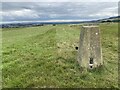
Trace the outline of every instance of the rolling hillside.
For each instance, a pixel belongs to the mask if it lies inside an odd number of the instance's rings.
[[[81,73],[80,70],[79,66],[76,60],[77,55],[77,51],[75,50],[75,46],[78,46],[78,42],[80,33],[80,29],[81,25],[76,25],[72,26],[68,25],[55,25],[57,26],[47,25],[42,27],[38,26],[34,27],[18,28],[6,28],[2,29],[3,36],[2,37],[3,45],[2,43],[3,65],[3,76],[2,74],[3,80],[3,88],[22,88],[31,87],[35,88],[39,87],[50,88],[58,88],[72,87],[77,88],[75,87],[82,88],[118,88],[118,27],[117,23],[108,24],[104,23],[105,24],[100,24],[102,45],[104,65],[103,67],[93,71],[85,72]]]

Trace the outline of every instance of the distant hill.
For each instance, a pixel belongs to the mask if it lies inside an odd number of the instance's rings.
[[[37,26],[41,26],[49,24],[55,25],[56,24],[74,24],[87,23],[100,23],[113,22],[120,22],[120,16],[113,16],[115,17],[111,17],[103,19],[96,20],[86,21],[77,21],[63,22],[34,22],[20,23],[14,23],[4,24],[0,25],[1,28],[13,28],[26,27]]]
[[[120,22],[120,16],[113,16],[115,17],[111,17],[103,19],[97,20],[97,22]]]

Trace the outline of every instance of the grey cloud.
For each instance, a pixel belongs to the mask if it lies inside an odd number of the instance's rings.
[[[104,15],[104,11],[106,13],[116,13],[117,15],[117,9],[113,10],[108,9],[111,8],[117,7],[117,3],[115,2],[97,2],[66,2],[38,2],[18,2],[3,2],[2,5],[2,12],[4,13],[6,13],[1,16],[3,16],[3,21],[21,21],[38,20],[43,20],[64,19],[95,19],[103,18],[107,17],[106,15],[98,16],[99,15],[97,14],[102,12]],[[16,11],[23,11],[17,13],[22,13],[25,15],[19,16],[21,15],[16,15]],[[8,14],[10,13],[12,13],[13,11],[13,14]],[[30,13],[31,15],[31,16],[29,15]],[[4,15],[6,14],[7,14],[8,15]],[[28,13],[28,17],[27,15]]]

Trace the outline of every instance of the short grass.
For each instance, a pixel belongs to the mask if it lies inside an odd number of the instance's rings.
[[[75,46],[78,46],[78,44],[80,33],[80,29],[81,25],[75,25],[71,27],[70,25],[63,25],[51,26],[51,25],[39,27],[17,28],[11,28],[3,29],[2,32],[3,33],[2,38],[2,68],[3,88],[14,88],[18,87],[19,88],[36,87],[43,88],[41,87],[48,88],[55,88],[60,87],[58,88],[72,87],[77,88],[75,87],[84,88],[103,88],[107,87],[112,88],[117,88],[118,86],[118,29],[117,24],[113,23],[111,24],[100,24],[101,34],[102,48],[103,52],[104,67],[97,70],[85,72],[81,73],[79,66],[76,60],[77,55],[77,51],[75,50]]]

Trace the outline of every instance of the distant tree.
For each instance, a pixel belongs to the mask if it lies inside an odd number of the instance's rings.
[[[111,20],[107,20],[106,22],[113,22]]]
[[[56,26],[56,24],[53,24],[53,26]]]
[[[104,23],[106,21],[101,21],[101,23]]]

